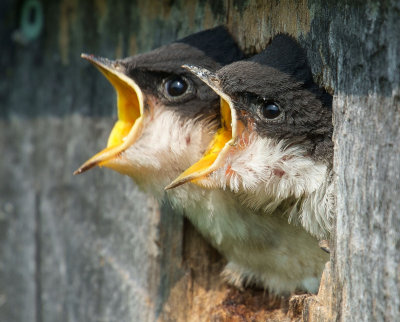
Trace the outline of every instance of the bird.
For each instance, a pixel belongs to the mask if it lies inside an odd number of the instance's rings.
[[[199,230],[229,261],[222,274],[228,282],[239,287],[253,283],[280,295],[298,290],[316,293],[325,263],[330,256],[318,246],[318,240],[329,237],[332,223],[334,204],[332,172],[333,147],[332,138],[332,97],[314,83],[306,54],[294,38],[285,34],[275,36],[265,50],[251,58],[238,61],[223,67],[217,71],[212,71],[201,65],[188,65],[184,66],[208,85],[220,96],[221,124],[203,157],[187,169],[167,186],[173,204],[181,205]]]
[[[164,198],[164,186],[200,157],[207,147],[219,125],[219,99],[217,94],[193,74],[180,66],[185,63],[201,64],[212,70],[216,70],[222,66],[243,58],[243,54],[224,25],[210,29],[201,31],[148,52],[115,61],[82,53],[82,57],[90,62],[100,70],[116,90],[118,115],[118,119],[111,130],[106,147],[81,165],[73,174],[80,174],[96,166],[109,168],[132,178],[140,188],[160,200]]]

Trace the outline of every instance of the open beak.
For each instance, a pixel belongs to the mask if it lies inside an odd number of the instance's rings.
[[[115,160],[119,158],[119,155],[136,141],[140,134],[142,129],[143,101],[143,95],[141,90],[135,82],[124,73],[124,67],[115,62],[104,58],[96,57],[92,55],[82,54],[81,57],[89,61],[101,71],[103,75],[107,78],[116,90],[117,96],[118,119],[113,128],[108,139],[107,147],[92,157],[74,172],[74,174],[80,174],[96,166],[104,166],[112,168]]]
[[[223,166],[230,151],[236,144],[244,128],[243,124],[238,120],[237,115],[230,98],[221,89],[218,78],[215,74],[206,69],[200,68],[195,66],[183,65],[182,67],[186,68],[198,77],[215,91],[220,97],[221,124],[207,150],[201,159],[187,169],[165,188],[165,190],[172,189],[188,182],[192,182],[201,185],[201,179],[206,177],[213,172]]]

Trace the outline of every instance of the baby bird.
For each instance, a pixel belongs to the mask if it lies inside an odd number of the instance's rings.
[[[296,288],[311,292],[317,291],[321,274],[328,255],[319,248],[317,238],[326,238],[330,232],[333,209],[332,158],[333,154],[331,97],[315,84],[304,52],[294,39],[286,35],[277,35],[266,50],[250,59],[233,63],[215,72],[198,65],[185,65],[221,97],[221,125],[204,156],[173,181],[166,189],[172,189],[170,197],[173,203],[184,208],[187,215],[199,230],[229,261],[224,273],[228,281],[239,286],[251,282],[277,293],[293,292]],[[188,181],[193,183],[179,187]]]
[[[180,66],[184,64],[199,64],[211,70],[216,70],[224,65],[244,57],[228,31],[223,26],[197,33],[147,53],[114,61],[85,54],[81,56],[94,64],[106,77],[116,90],[117,96],[118,119],[110,134],[106,148],[84,163],[74,174],[79,174],[96,166],[104,166],[129,176],[144,190],[161,199],[165,196],[164,186],[190,165],[200,158],[209,144],[219,124],[219,99],[217,94],[193,74]]]

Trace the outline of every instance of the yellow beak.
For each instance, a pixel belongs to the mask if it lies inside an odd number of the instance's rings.
[[[110,82],[116,90],[117,96],[118,119],[113,128],[108,139],[107,147],[92,157],[74,172],[74,174],[80,174],[98,165],[99,166],[113,167],[113,162],[121,153],[135,142],[141,133],[142,127],[143,103],[143,95],[141,90],[137,84],[123,72],[122,68],[118,63],[102,58],[95,57],[92,55],[82,54],[81,57],[89,61],[99,69]]]
[[[183,65],[183,67],[189,70],[196,75],[213,89],[220,97],[221,125],[214,137],[207,150],[201,159],[186,170],[165,188],[166,190],[174,188],[188,182],[192,182],[202,186],[200,179],[207,177],[210,174],[224,165],[226,159],[232,147],[236,145],[237,140],[243,130],[244,126],[237,118],[236,111],[234,108],[230,98],[221,91],[217,77],[212,73],[207,70],[192,66]]]

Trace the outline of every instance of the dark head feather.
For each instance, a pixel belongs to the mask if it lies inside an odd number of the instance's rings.
[[[315,159],[331,162],[333,151],[333,146],[331,138],[333,129],[332,124],[331,96],[313,82],[311,70],[308,64],[306,54],[297,42],[290,36],[281,34],[275,37],[270,44],[264,51],[250,59],[233,63],[220,69],[217,73],[221,88],[227,95],[231,97],[235,108],[244,112],[238,115],[245,115],[243,121],[253,123],[259,135],[271,137],[288,142],[288,144],[300,144]],[[262,105],[274,103],[280,107],[281,117],[273,120],[267,119],[260,112]]]
[[[139,68],[153,71],[178,73],[184,71],[180,66],[184,64],[197,64],[208,68],[214,70],[238,60],[243,59],[243,54],[227,29],[222,26],[196,33],[174,42],[170,44],[165,45],[150,52],[126,58],[120,61],[127,69],[128,73],[133,70]]]
[[[288,75],[305,84],[313,82],[311,70],[308,64],[306,54],[293,37],[285,34],[280,34],[275,36],[269,46],[262,52],[251,59],[252,61],[263,65],[267,65],[283,73]]]

